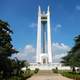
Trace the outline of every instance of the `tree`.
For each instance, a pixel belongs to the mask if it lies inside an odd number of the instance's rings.
[[[10,26],[7,22],[0,20],[0,76],[1,80],[4,78],[7,80],[7,79],[11,74],[12,69],[11,71],[11,65],[12,61],[9,57],[13,54],[19,52],[14,49],[11,41],[12,41],[11,35],[13,32],[10,28]]]
[[[75,67],[80,67],[80,35],[79,35],[75,37],[74,40],[75,44],[74,45],[68,53],[69,54],[62,58],[61,64],[62,62],[64,65],[71,66],[73,68],[73,72]]]
[[[7,22],[0,20],[0,80],[26,80],[26,74],[24,77],[24,73],[23,75],[21,70],[25,65],[28,69],[29,64],[27,61],[25,64],[25,61],[21,61],[16,58],[17,59],[12,59],[10,58],[12,54],[18,53],[18,51],[13,47],[12,42],[11,34],[13,34],[13,32],[10,28],[10,26]]]

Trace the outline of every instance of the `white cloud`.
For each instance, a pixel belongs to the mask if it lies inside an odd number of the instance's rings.
[[[28,60],[30,62],[35,62],[36,58],[36,49],[31,45],[27,45],[24,47],[25,48],[21,50],[23,51],[19,51],[21,52],[12,56],[12,57],[16,57],[21,60]],[[53,62],[60,62],[61,58],[62,57],[66,55],[68,53],[66,52],[70,50],[70,47],[62,43],[54,43],[52,44],[52,48],[53,52],[52,50],[53,54]]]
[[[61,24],[57,24],[55,28],[55,31],[59,30],[63,27],[62,26]]]
[[[27,53],[34,53],[35,51],[35,47],[34,49],[32,45],[26,45],[24,49],[25,53],[27,50]]]
[[[52,44],[53,48],[52,46],[53,50],[52,48],[53,52],[53,62],[60,62],[61,61],[61,57],[65,56],[66,54],[67,56],[67,53],[70,49],[70,47],[62,43],[54,43]]]
[[[32,28],[37,27],[37,23],[34,23],[34,22],[30,24],[30,25],[28,26]]]
[[[16,57],[20,60],[27,60],[33,62],[34,62],[35,58],[34,60],[36,50],[35,49],[32,45],[27,45],[23,48],[25,49],[23,49],[18,53],[11,56],[14,58]]]
[[[76,8],[76,10],[80,11],[80,5],[77,5]]]
[[[57,28],[61,28],[63,26],[61,24],[57,24],[56,26]]]

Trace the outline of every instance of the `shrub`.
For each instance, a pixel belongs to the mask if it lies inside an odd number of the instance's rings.
[[[27,69],[23,76],[25,77],[23,78],[27,78],[26,79],[31,77],[33,74],[33,72],[29,69]]]
[[[12,76],[7,80],[25,80],[29,78],[33,75],[32,71],[29,69],[28,68],[24,74],[22,71],[21,75],[17,76],[18,75]],[[1,79],[0,78],[0,80],[1,80]]]
[[[56,66],[56,69],[52,69],[53,74],[54,73],[58,73],[58,68]]]
[[[24,80],[20,77],[16,76],[12,76],[12,77],[7,80]]]
[[[39,69],[40,68],[35,68],[34,73],[38,73]]]

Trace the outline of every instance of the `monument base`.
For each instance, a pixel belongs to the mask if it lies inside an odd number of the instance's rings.
[[[49,70],[56,69],[56,67],[60,70],[70,70],[71,68],[69,66],[65,67],[67,66],[63,66],[59,63],[46,64],[40,64],[34,63],[30,63],[29,69],[30,67],[31,70],[35,70],[35,68],[39,68],[41,70]]]

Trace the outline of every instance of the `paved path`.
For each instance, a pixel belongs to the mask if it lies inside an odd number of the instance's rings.
[[[74,79],[70,79],[60,75],[61,74],[51,74],[51,72],[48,73],[50,74],[45,73],[47,74],[42,73],[41,75],[41,72],[37,74],[28,79],[29,80],[72,80]]]
[[[38,76],[40,75],[35,75],[28,79],[29,80],[71,80],[73,79],[66,78],[60,75],[56,75],[52,76],[53,75],[49,76],[51,75],[47,76],[43,76],[45,75],[41,76],[43,75]]]

